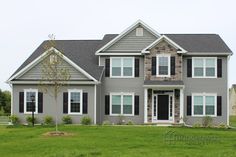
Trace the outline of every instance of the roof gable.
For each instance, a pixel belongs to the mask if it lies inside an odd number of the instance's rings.
[[[42,68],[43,64],[47,62],[49,63],[50,57],[50,55],[54,53],[51,53],[50,53],[35,65],[31,67],[18,76],[16,80],[41,80],[42,78],[41,71],[42,73]],[[58,64],[58,67],[65,68],[69,70],[70,78],[70,80],[90,80],[92,79],[86,76],[80,71],[71,65],[71,64],[64,60],[64,57],[60,55],[56,54],[54,55],[57,55],[57,58],[60,62],[60,64]]]
[[[121,33],[106,44],[99,49],[97,50],[95,54],[98,55],[99,55],[100,52],[107,50],[111,47],[111,49],[113,45],[118,42],[128,34],[133,32],[132,31],[138,27],[142,27],[143,28],[149,33],[153,35],[154,37],[159,38],[160,36],[160,34],[158,33],[153,29],[143,22],[144,21],[139,20],[136,22]],[[113,49],[114,51],[114,46]]]

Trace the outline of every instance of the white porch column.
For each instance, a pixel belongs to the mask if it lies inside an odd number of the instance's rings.
[[[96,108],[97,104],[97,86],[95,83],[94,88],[94,123],[96,126],[96,115],[97,109],[96,111],[97,107]]]
[[[183,123],[184,113],[184,98],[183,89],[184,88],[180,89],[180,123]]]
[[[147,108],[148,104],[147,106],[148,101],[147,103],[148,99],[148,91],[146,87],[144,90],[144,123],[145,123],[149,122],[147,120]]]

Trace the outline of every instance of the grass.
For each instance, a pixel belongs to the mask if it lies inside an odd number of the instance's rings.
[[[68,137],[44,137],[42,134],[49,131],[54,131],[53,127],[36,126],[36,128],[19,126],[20,127],[12,127],[0,126],[0,156],[3,157],[70,157],[143,157],[151,156],[170,157],[218,157],[231,157],[236,156],[236,130],[230,129],[195,128],[175,127],[138,126],[85,126],[70,125],[66,126],[60,126],[60,130],[75,134],[74,136]]]
[[[230,116],[230,125],[234,127],[236,127],[236,116]]]

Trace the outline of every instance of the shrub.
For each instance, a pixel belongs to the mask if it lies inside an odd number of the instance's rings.
[[[26,120],[28,124],[32,125],[33,121],[33,120],[32,116],[28,116],[27,115]],[[36,117],[35,116],[34,119],[34,125],[37,121]]]
[[[202,127],[202,125],[198,122],[195,123],[195,125],[194,123],[192,127],[197,128]]]
[[[125,124],[130,125],[134,125],[134,122],[131,120],[130,120]]]
[[[212,117],[208,116],[204,116],[206,117],[203,117],[202,122],[202,126],[205,127],[211,127],[212,125],[212,121],[213,121]]]
[[[52,125],[53,123],[53,118],[50,116],[45,116],[44,119],[44,124],[47,125]]]
[[[124,125],[125,123],[125,117],[123,115],[119,115],[118,117],[119,119],[117,124],[120,125]]]
[[[72,124],[72,119],[68,114],[67,116],[63,116],[62,120],[64,124]]]
[[[111,122],[107,120],[103,121],[102,125],[111,125]]]
[[[82,117],[81,120],[81,124],[86,125],[90,125],[92,122],[91,118],[88,116],[84,116],[86,117]]]
[[[11,121],[13,125],[15,125],[19,124],[19,118],[15,115],[11,115],[9,118]]]
[[[225,123],[220,123],[218,126],[218,128],[224,129],[228,128],[227,125],[223,124]]]

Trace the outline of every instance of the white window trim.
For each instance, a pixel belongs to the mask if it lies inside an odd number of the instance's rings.
[[[30,112],[27,112],[26,110],[27,108],[26,107],[27,93],[28,92],[35,92],[35,110],[34,114],[38,114],[38,89],[24,89],[24,114],[32,114],[31,110]]]
[[[83,104],[83,90],[81,89],[68,89],[68,114],[73,115],[82,115],[83,111],[82,113],[83,106],[82,108]],[[71,92],[80,92],[80,112],[71,112],[71,100],[70,102],[71,98]]]
[[[110,57],[110,78],[134,78],[135,67],[133,66],[135,66],[134,63],[134,57]],[[124,66],[123,65],[123,61],[124,59],[128,59],[128,58],[132,59],[132,76],[123,76],[123,70]],[[115,59],[121,59],[121,76],[112,76],[112,60]]]
[[[170,61],[170,54],[157,54],[156,61],[156,76],[159,77],[170,77],[171,64]],[[168,75],[159,75],[159,57],[168,57]]]
[[[134,93],[130,93],[118,92],[112,92],[114,93],[110,93],[110,116],[121,116],[119,115],[126,116],[134,116]],[[123,96],[125,95],[131,95],[132,97],[132,114],[123,114]],[[121,96],[121,113],[119,114],[113,114],[112,111],[112,97],[113,95],[117,95]]]
[[[195,117],[202,117],[206,116],[215,117],[217,116],[217,94],[215,93],[193,93],[192,96],[192,116]],[[214,96],[215,98],[214,111],[214,115],[206,115],[205,110],[206,106],[205,101],[205,97],[207,96]],[[195,115],[194,112],[194,96],[203,96],[203,115]]]
[[[192,78],[217,78],[217,57],[192,57]],[[215,61],[215,76],[206,76],[206,59],[214,59]],[[203,59],[203,76],[195,76],[194,73],[195,73],[194,70],[194,65],[195,59]]]

